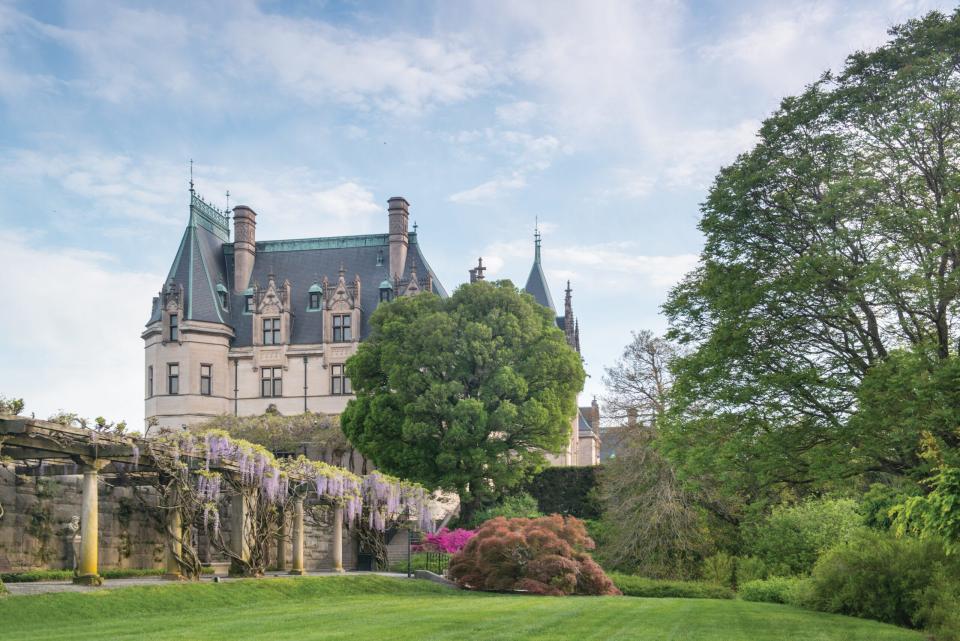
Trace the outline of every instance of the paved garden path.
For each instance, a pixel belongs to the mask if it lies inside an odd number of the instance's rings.
[[[93,586],[75,585],[70,581],[42,581],[4,584],[12,596],[20,596],[59,592],[84,592],[135,586],[168,584],[173,583],[158,576],[120,579],[105,579],[103,586],[97,587]],[[407,578],[406,574],[383,572],[347,572],[346,576],[368,576],[372,574],[402,578]],[[285,573],[277,572],[268,572],[264,578],[300,578]],[[331,576],[337,573],[319,571],[304,576]],[[212,582],[215,577],[210,575],[203,575],[200,580],[204,582]],[[225,582],[234,581],[238,579],[220,576],[220,581]]]

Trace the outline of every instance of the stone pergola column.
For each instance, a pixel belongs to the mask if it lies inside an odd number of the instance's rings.
[[[184,580],[178,560],[182,554],[182,538],[183,534],[182,519],[179,503],[179,497],[174,495],[174,507],[167,512],[167,535],[168,543],[165,550],[165,572],[162,578],[170,580]]]
[[[342,554],[343,556],[343,541],[342,537],[343,523],[343,507],[337,504],[334,511],[333,528],[333,570],[340,573],[344,572]]]
[[[248,520],[249,498],[241,492],[233,497],[231,501],[230,514],[231,531],[230,538],[231,549],[234,554],[245,561],[249,561],[250,553],[248,537],[249,529]],[[230,574],[241,574],[241,569],[231,562]]]
[[[294,502],[294,511],[292,519],[293,532],[292,545],[292,566],[289,573],[292,575],[304,575],[304,498],[296,498]]]
[[[98,526],[98,472],[109,462],[96,459],[86,461],[83,467],[80,553],[76,576],[72,582],[84,585],[101,585],[103,581],[98,572],[98,541],[99,537]]]

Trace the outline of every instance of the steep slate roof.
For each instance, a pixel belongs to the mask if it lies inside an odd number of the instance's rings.
[[[585,433],[592,434],[593,430],[591,426],[585,417],[582,411],[578,410],[578,427],[581,434]]]
[[[389,236],[384,234],[257,242],[254,268],[249,281],[265,288],[271,273],[279,286],[287,279],[291,285],[291,304],[293,315],[291,344],[321,343],[323,314],[319,311],[308,311],[309,288],[326,277],[333,286],[338,282],[341,264],[349,285],[358,274],[361,284],[362,326],[359,331],[361,340],[369,334],[369,319],[379,302],[379,286],[385,280],[389,280]],[[233,346],[252,346],[252,318],[245,311],[245,293],[233,294],[234,246],[230,241],[226,218],[218,219],[216,214],[202,208],[207,204],[193,198],[190,218],[166,281],[184,289],[184,319],[229,324],[235,331]],[[409,246],[401,280],[409,279],[414,268],[421,283],[430,275],[435,293],[446,298],[447,293],[423,255],[415,233],[408,234]],[[161,303],[155,297],[149,324],[161,319]],[[218,284],[227,290],[228,309],[222,308],[217,291]]]
[[[557,311],[552,299],[545,275],[541,265],[541,242],[539,232],[535,232],[535,257],[533,265],[523,290],[532,295],[539,304],[551,310],[556,315]]]

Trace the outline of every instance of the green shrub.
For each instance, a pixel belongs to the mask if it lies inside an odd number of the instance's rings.
[[[598,519],[602,513],[597,491],[599,466],[587,467],[576,466],[564,467],[557,466],[544,469],[527,482],[526,489],[537,502],[539,511],[545,514],[571,515],[581,519]]]
[[[538,510],[537,500],[529,494],[520,493],[504,497],[500,503],[481,510],[476,513],[471,523],[461,523],[460,527],[476,528],[487,521],[500,516],[508,519],[513,518],[537,518],[545,515]]]
[[[704,580],[719,585],[733,587],[735,583],[735,570],[736,558],[729,555],[724,552],[720,552],[703,560],[702,573]]]
[[[749,581],[766,578],[767,574],[766,564],[761,559],[754,557],[739,557],[731,556],[724,552],[720,552],[703,560],[701,567],[701,574],[704,580],[720,585],[727,586],[736,590],[738,585]]]
[[[948,557],[942,543],[934,539],[895,538],[891,533],[863,532],[850,541],[828,550],[816,564],[812,576],[810,604],[815,609],[877,620],[898,625],[919,627],[925,623],[924,606],[928,606],[931,621],[939,615],[934,614],[943,604],[937,601],[930,592],[938,576],[960,576],[960,559]]]
[[[755,557],[750,556],[746,557],[740,557],[736,558],[736,573],[737,585],[742,585],[747,582],[758,580],[762,580],[768,577],[768,571],[765,563],[762,559]]]
[[[657,598],[694,598],[717,599],[731,599],[735,597],[733,591],[726,587],[705,582],[685,581],[670,581],[651,579],[634,575],[620,574],[610,574],[609,576],[619,590],[626,596]]]
[[[918,621],[928,630],[933,633],[936,641],[960,641],[960,576],[951,575],[944,568],[936,572],[929,585],[920,596],[920,607],[917,613]]]
[[[747,601],[788,604],[802,606],[808,598],[810,579],[794,577],[771,577],[764,580],[752,580],[741,583],[738,594],[741,599]]]
[[[890,530],[893,524],[893,519],[890,514],[891,509],[902,504],[911,496],[915,496],[917,487],[914,483],[910,491],[906,489],[899,489],[885,484],[875,483],[870,486],[868,491],[860,498],[859,507],[865,525],[873,529],[884,531]]]
[[[796,575],[809,573],[822,552],[835,545],[847,541],[860,530],[864,529],[862,516],[855,501],[847,499],[811,499],[795,505],[778,507],[748,535],[750,552],[764,562],[769,572],[776,575]]]

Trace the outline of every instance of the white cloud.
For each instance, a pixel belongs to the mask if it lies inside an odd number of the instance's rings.
[[[116,269],[109,256],[73,248],[38,248],[39,238],[0,230],[0,271],[8,275],[6,299],[14,302],[10,313],[0,315],[0,352],[8,365],[0,369],[0,394],[25,398],[28,413],[34,410],[41,419],[62,408],[90,417],[102,415],[110,419],[127,419],[133,428],[142,428],[143,410],[143,344],[138,333],[145,324],[151,296],[163,278],[163,274],[145,274]]]
[[[488,128],[483,130],[462,131],[450,137],[451,141],[459,145],[473,145],[483,149],[488,153],[503,159],[501,163],[513,167],[509,174],[495,177],[472,188],[454,193],[448,198],[452,203],[471,203],[492,200],[507,192],[523,188],[527,185],[527,177],[534,173],[542,172],[550,167],[558,155],[572,153],[572,149],[562,144],[559,139],[551,135],[538,136],[522,131]]]
[[[358,106],[405,113],[418,113],[433,106],[459,102],[477,95],[494,83],[495,75],[490,65],[482,60],[463,42],[448,36],[429,38],[400,33],[379,37],[363,36],[351,30],[304,18],[296,19],[264,14],[255,8],[248,8],[226,22],[224,30],[233,74],[244,79],[254,75],[308,102],[336,101]]]
[[[674,285],[688,272],[695,267],[698,257],[693,254],[663,255],[649,255],[641,253],[641,244],[631,241],[583,245],[573,244],[549,244],[549,260],[544,260],[544,268],[552,281],[562,282],[569,279],[594,290],[617,291],[635,291],[653,288],[664,290]],[[482,253],[485,263],[489,263],[491,276],[503,277],[509,274],[525,274],[532,256],[530,243],[525,241],[514,241],[506,243],[495,243],[486,247]]]
[[[0,171],[7,181],[16,181],[42,187],[58,188],[86,200],[91,206],[84,216],[87,221],[108,218],[145,221],[165,225],[182,225],[186,216],[175,216],[172,212],[187,210],[177,196],[184,192],[187,169],[155,159],[92,151],[77,153],[49,153],[32,149],[15,149],[0,157]]]
[[[179,165],[149,157],[136,157],[92,151],[75,154],[47,154],[40,151],[19,149],[0,157],[0,172],[6,181],[64,190],[88,203],[82,213],[60,213],[65,218],[73,215],[84,223],[105,226],[106,232],[119,238],[130,232],[129,223],[135,221],[180,228],[186,223],[189,202],[187,193],[188,165]],[[378,204],[373,194],[355,179],[330,179],[304,167],[272,167],[268,170],[222,165],[198,165],[195,169],[197,191],[214,206],[225,208],[225,191],[230,189],[233,206],[242,202],[261,214],[258,225],[264,238],[288,238],[356,234],[383,230],[386,226],[386,204]],[[382,212],[383,221],[376,216]]]
[[[461,204],[476,203],[490,200],[498,197],[507,191],[516,190],[526,186],[526,180],[521,173],[515,173],[511,176],[493,179],[469,189],[454,193],[448,198],[452,202]]]
[[[528,123],[538,113],[538,107],[535,103],[528,101],[522,100],[498,106],[495,111],[498,119],[509,126],[517,127]]]

